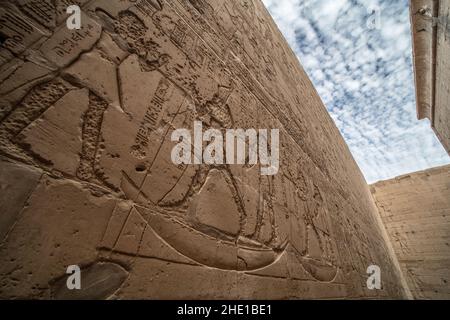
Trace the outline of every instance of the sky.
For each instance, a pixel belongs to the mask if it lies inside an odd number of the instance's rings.
[[[262,0],[314,84],[321,98],[343,136],[368,183],[389,179],[404,174],[450,163],[450,159],[432,130],[428,120],[417,120],[416,113],[408,0]]]

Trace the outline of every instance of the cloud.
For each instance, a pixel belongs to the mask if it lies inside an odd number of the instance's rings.
[[[416,116],[408,0],[392,1],[361,0],[263,0],[282,33],[298,57],[316,87],[318,92],[344,138],[361,170],[369,183],[392,178],[407,173],[450,163],[450,158],[434,134],[427,120],[417,121]]]

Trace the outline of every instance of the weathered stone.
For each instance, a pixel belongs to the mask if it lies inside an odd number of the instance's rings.
[[[450,242],[449,238],[450,212],[450,165],[409,174],[390,180],[379,182],[371,186],[372,191],[375,200],[406,280],[411,292],[416,299],[450,299]]]
[[[26,13],[26,20],[46,28],[48,32],[33,31],[23,41],[24,48],[1,48],[5,50],[27,50],[27,59],[1,51],[2,109],[0,128],[0,150],[4,156],[22,164],[2,164],[2,184],[11,189],[2,195],[7,211],[0,216],[0,231],[9,234],[0,241],[0,298],[80,299],[139,298],[239,299],[344,298],[405,298],[400,271],[388,246],[370,191],[337,129],[307,76],[260,1],[203,1],[107,0],[77,1],[83,11],[81,31],[67,30],[64,18],[64,1],[44,1],[39,6],[52,9],[41,18],[29,11],[39,5],[34,0],[20,0],[17,4],[1,5],[0,15]],[[202,121],[204,129],[245,129],[279,130],[280,166],[275,176],[261,176],[261,164],[174,164],[171,158],[173,148],[172,133],[178,129],[194,130],[194,121]],[[378,292],[366,289],[367,267],[375,263],[383,269],[383,289]],[[68,291],[65,286],[66,270],[72,264],[81,268],[82,291]],[[196,153],[210,142],[192,142]]]
[[[97,197],[79,183],[68,180],[57,180],[44,176],[29,198],[28,203],[11,229],[7,238],[3,240],[0,249],[0,298],[50,298],[49,281],[65,273],[67,266],[72,265],[84,266],[96,261],[98,253],[95,248],[100,242],[116,201],[108,197]],[[35,176],[34,170],[28,178]],[[28,184],[24,190],[30,189]],[[26,181],[24,177],[20,180]]]
[[[35,20],[31,19],[23,12],[9,2],[2,2],[0,8],[0,19],[2,22],[2,37],[5,41],[2,41],[2,49],[8,50],[16,55],[21,54],[41,38],[47,35],[43,29],[38,24]]]
[[[450,105],[448,102],[450,98],[450,47],[449,28],[450,0],[412,0],[410,6],[411,24],[413,43],[413,51],[417,109],[417,113],[418,119],[428,118],[432,127],[440,141],[450,155]]]
[[[41,117],[22,131],[20,141],[28,146],[33,153],[51,163],[53,168],[71,175],[75,176],[80,161],[79,156],[82,150],[82,117],[88,109],[89,103],[89,95],[87,89],[74,90],[69,92],[43,113]]]
[[[61,25],[58,28],[50,38],[42,44],[39,50],[49,61],[59,67],[65,67],[77,59],[83,52],[91,50],[100,37],[102,30],[101,26],[83,12],[82,11],[81,19],[83,22],[80,30],[70,30],[66,27],[65,22]]]
[[[128,273],[124,268],[117,264],[109,262],[98,262],[81,270],[80,274],[82,281],[80,290],[69,290],[66,284],[67,276],[57,280],[52,286],[52,298],[59,300],[83,300],[106,299],[113,295],[120,287],[127,277]]]
[[[5,161],[6,160],[0,159],[0,205],[2,212],[0,216],[0,238],[3,242],[13,224],[19,219],[19,214],[27,204],[26,202],[36,186],[42,174],[41,170],[18,164]]]

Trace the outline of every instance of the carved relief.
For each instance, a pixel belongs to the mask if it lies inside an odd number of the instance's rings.
[[[90,274],[113,273],[114,283],[102,289],[108,297],[113,289],[126,296],[122,283],[130,283],[140,266],[147,271],[139,275],[143,279],[155,269],[141,266],[163,262],[179,271],[188,268],[211,274],[211,282],[218,274],[237,275],[246,281],[261,277],[260,281],[290,281],[310,286],[322,284],[338,297],[347,288],[356,297],[362,293],[355,289],[360,283],[352,275],[364,272],[367,262],[384,259],[387,268],[390,262],[386,252],[381,250],[378,256],[371,256],[381,238],[375,226],[367,226],[375,235],[367,239],[358,227],[366,222],[358,216],[376,214],[366,205],[357,206],[358,201],[370,202],[358,189],[359,179],[349,181],[327,161],[329,153],[340,159],[349,152],[330,134],[327,140],[318,124],[335,129],[304,73],[284,42],[274,45],[279,36],[261,3],[253,1],[234,1],[223,3],[214,1],[112,0],[79,1],[83,14],[83,29],[69,32],[64,26],[63,11],[65,1],[43,1],[23,0],[9,6],[0,5],[1,32],[8,36],[0,51],[5,67],[0,69],[1,85],[9,90],[1,99],[7,102],[1,110],[0,147],[2,156],[42,169],[46,176],[33,193],[32,204],[38,206],[38,196],[53,201],[60,196],[57,186],[73,191],[79,201],[89,204],[89,210],[100,208],[102,222],[90,243],[92,251],[78,257]],[[179,128],[191,129],[195,120],[203,121],[204,129],[263,128],[279,128],[281,137],[282,167],[275,177],[260,176],[258,165],[174,165],[170,158],[172,131]],[[86,216],[67,199],[60,207],[47,209],[60,222],[60,210],[72,210],[95,226],[95,214]],[[117,266],[103,267],[103,261],[119,262],[127,267],[127,273]],[[38,230],[51,230],[51,225],[41,222]],[[348,172],[355,175],[358,169],[348,162]],[[57,296],[64,296],[57,283],[53,288]],[[34,53],[28,57],[16,56],[26,50]],[[53,272],[44,276],[56,279],[61,273]],[[3,243],[14,248],[14,237]],[[9,279],[6,271],[0,275],[3,283]],[[318,146],[313,140],[319,137],[324,146]],[[340,194],[352,194],[344,200]],[[33,219],[28,212],[24,219]],[[139,296],[138,290],[129,294]]]

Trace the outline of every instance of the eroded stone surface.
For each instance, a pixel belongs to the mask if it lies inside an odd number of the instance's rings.
[[[51,298],[49,281],[64,274],[68,265],[77,264],[81,267],[92,263],[97,260],[98,254],[96,247],[101,241],[111,213],[117,201],[109,197],[100,197],[86,186],[79,183],[65,179],[61,180],[43,176],[28,200],[28,204],[23,210],[0,247],[0,298]],[[19,190],[20,194],[24,191]]]
[[[0,239],[4,240],[12,226],[19,217],[19,214],[27,204],[26,202],[36,186],[42,174],[41,170],[32,168],[18,164],[8,162],[1,160],[0,175],[0,205],[2,212],[0,219]]]
[[[450,243],[449,239],[450,233],[450,166],[444,166],[406,175],[390,180],[379,182],[371,186],[372,191],[382,219],[390,238],[411,292],[416,299],[450,299]]]
[[[417,115],[419,119],[428,118],[432,127],[440,141],[450,155],[450,105],[448,102],[450,98],[450,40],[448,36],[449,30],[450,0],[411,0],[410,5],[411,25],[413,45],[413,57],[415,77],[417,108]]]
[[[118,298],[367,298],[404,298],[399,275],[385,242],[370,192],[348,149],[308,78],[260,1],[110,0],[79,1],[85,23],[81,35],[64,28],[64,1],[23,1],[1,6],[3,15],[11,11],[45,28],[33,30],[14,47],[3,46],[0,57],[0,78],[4,92],[0,128],[0,152],[7,158],[27,166],[32,181],[36,169],[45,173],[35,189],[17,182],[9,197],[12,209],[23,211],[0,246],[0,296],[4,298],[108,298],[111,293]],[[205,129],[280,129],[280,170],[275,176],[261,176],[259,165],[174,165],[171,160],[171,133],[178,128],[192,130],[194,121],[202,121]],[[74,264],[87,271],[89,284],[105,274],[106,280],[84,295],[62,293],[63,284],[52,291],[55,279],[60,279],[68,265]],[[380,265],[384,271],[382,291],[368,291],[366,268],[372,264]],[[98,261],[120,263],[130,275],[110,275],[111,270],[97,265]],[[46,17],[38,17],[28,11],[37,6],[47,11]],[[22,198],[29,194],[28,206],[24,207]]]
[[[52,286],[52,296],[54,299],[65,300],[82,300],[105,299],[112,297],[116,290],[119,289],[123,282],[128,277],[128,272],[119,265],[111,262],[98,262],[81,270],[80,272],[82,281],[80,290],[68,290],[66,283],[67,281],[67,276],[61,278],[54,282]]]

